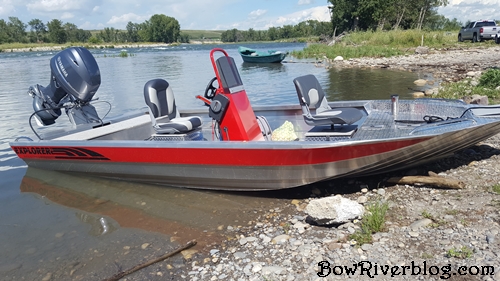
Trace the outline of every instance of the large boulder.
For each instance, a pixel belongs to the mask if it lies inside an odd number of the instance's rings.
[[[364,207],[357,202],[343,197],[339,195],[311,200],[305,209],[305,211],[309,216],[309,220],[310,220],[319,225],[324,225],[339,224],[351,221],[362,216],[364,213]]]

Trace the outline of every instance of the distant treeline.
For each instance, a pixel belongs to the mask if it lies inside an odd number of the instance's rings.
[[[235,29],[224,31],[221,35],[221,42],[233,42],[256,41],[271,41],[295,38],[304,38],[324,36],[330,36],[333,32],[332,22],[322,22],[315,20],[308,20],[295,25],[285,25],[282,27],[272,27],[267,30],[255,30],[251,28],[246,31],[242,31]]]
[[[55,19],[45,24],[40,19],[34,19],[25,24],[16,17],[10,17],[8,22],[0,18],[0,44],[7,43],[38,43],[43,42],[47,43],[64,44],[68,42],[79,42],[95,44],[104,43],[145,42],[162,42],[166,43],[181,42],[187,42],[189,38],[180,34],[180,24],[175,18],[160,14],[156,14],[149,19],[142,23],[128,23],[125,31],[112,28],[104,28],[104,30],[93,32],[77,28],[76,24],[68,23],[63,23],[62,21]]]
[[[450,20],[436,13],[436,8],[448,0],[408,0],[328,0],[331,4],[332,22],[323,22],[312,20],[301,22],[296,25],[285,25],[281,27],[272,27],[267,30],[255,30],[251,28],[247,30],[230,29],[220,33],[220,41],[227,42],[263,41],[288,40],[296,38],[327,37],[338,34],[343,31],[364,30],[416,29],[437,30],[458,30],[462,24],[455,19]],[[179,23],[175,18],[160,14],[155,14],[148,20],[142,23],[127,22],[126,31],[108,27],[98,31],[91,31],[80,29],[74,24],[68,23],[55,19],[45,23],[38,19],[34,19],[25,24],[16,17],[9,17],[8,22],[0,18],[0,44],[9,43],[46,43],[65,44],[69,42],[77,42],[94,44],[109,43],[135,43],[140,42],[189,43],[189,40],[206,39],[203,33],[190,31],[181,32]],[[192,38],[193,34],[197,34],[202,38]],[[369,6],[367,2],[379,4]],[[380,15],[376,17],[367,15]],[[212,39],[219,39],[208,36]],[[215,32],[210,32],[212,36]]]

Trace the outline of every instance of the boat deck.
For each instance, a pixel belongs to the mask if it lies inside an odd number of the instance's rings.
[[[363,108],[366,113],[365,117],[352,125],[336,126],[333,132],[328,125],[322,128],[312,128],[307,132],[305,132],[305,139],[313,141],[349,141],[358,140],[389,139],[415,135],[438,134],[448,131],[463,129],[475,124],[482,123],[480,118],[471,118],[470,114],[466,114],[462,116],[469,106],[457,101],[442,102],[444,101],[428,100],[423,100],[406,100],[399,103],[397,116],[391,113],[391,101],[371,101],[366,103]],[[426,122],[430,118],[437,119],[436,122]]]
[[[414,136],[439,134],[444,132],[463,129],[478,124],[491,122],[491,119],[474,116],[468,110],[469,106],[460,101],[447,101],[427,99],[399,100],[397,116],[391,113],[391,100],[359,101],[347,103],[339,102],[330,103],[331,107],[353,107],[363,111],[364,117],[352,125],[335,125],[334,130],[329,126],[310,126],[305,123],[299,106],[255,107],[255,115],[266,117],[273,131],[287,121],[292,123],[299,141],[319,141],[338,142],[389,139]],[[120,140],[175,141],[218,141],[214,133],[212,121],[205,109],[193,109],[180,112],[184,116],[201,116],[203,120],[203,125],[201,129],[184,135],[162,135],[156,134],[152,127],[149,115],[143,112],[132,118],[123,118],[115,122],[111,121],[109,125],[93,128],[80,128],[69,134],[65,131],[49,139],[65,141],[70,140]],[[423,119],[430,117],[441,120],[438,122],[427,122]]]

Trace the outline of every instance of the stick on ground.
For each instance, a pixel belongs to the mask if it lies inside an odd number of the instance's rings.
[[[429,185],[441,188],[456,189],[462,189],[466,186],[463,182],[456,180],[442,177],[428,176],[406,176],[402,177],[394,177],[387,180],[388,183],[399,184],[407,184],[411,185],[418,184],[422,184]]]
[[[164,260],[179,253],[184,250],[188,249],[197,244],[196,240],[191,240],[185,245],[173,251],[161,256],[157,258],[138,265],[132,268],[125,271],[123,271],[107,279],[103,280],[104,281],[116,281],[124,277],[141,269],[156,263]]]

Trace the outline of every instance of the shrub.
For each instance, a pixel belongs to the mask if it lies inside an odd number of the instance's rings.
[[[500,86],[500,69],[489,69],[480,76],[478,87],[485,87],[491,89],[495,89]]]
[[[451,257],[464,259],[471,258],[473,254],[473,250],[470,248],[466,246],[462,246],[461,248],[457,249],[458,248],[453,248],[447,251],[447,257]]]
[[[384,226],[386,214],[389,208],[389,204],[387,202],[377,201],[367,205],[365,214],[363,216],[361,226],[361,230],[357,231],[349,237],[356,241],[360,245],[370,243],[372,239],[372,233],[380,232]]]

